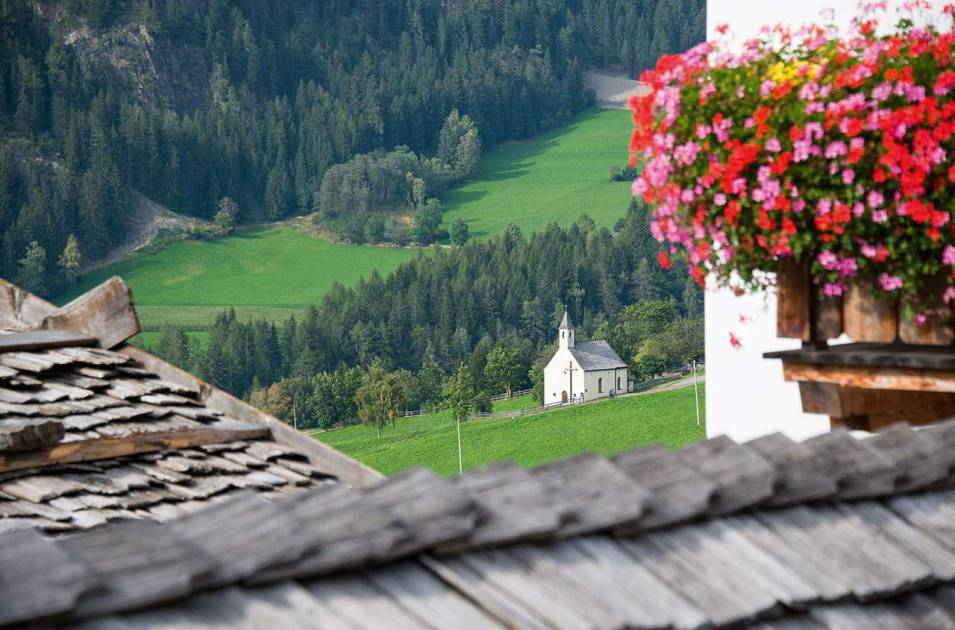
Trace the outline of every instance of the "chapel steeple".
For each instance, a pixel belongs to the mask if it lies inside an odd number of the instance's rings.
[[[574,343],[575,329],[571,320],[568,312],[566,308],[558,329],[559,348],[574,348]]]

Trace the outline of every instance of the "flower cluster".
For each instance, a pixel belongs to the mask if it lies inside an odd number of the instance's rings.
[[[781,257],[809,261],[814,277],[828,295],[841,295],[850,281],[868,282],[911,303],[955,299],[955,224],[955,161],[952,157],[955,128],[955,34],[917,26],[906,14],[890,34],[877,35],[875,13],[886,10],[884,2],[865,6],[850,37],[839,39],[831,29],[812,24],[796,31],[780,26],[745,44],[741,53],[725,52],[720,42],[706,42],[683,54],[667,56],[640,77],[651,89],[648,95],[631,99],[634,125],[630,148],[632,164],[643,163],[632,192],[654,206],[653,233],[665,246],[658,259],[667,267],[673,254],[685,257],[691,273],[701,283],[710,272],[722,283],[757,287],[768,282],[766,273],[775,271]],[[953,5],[944,10],[953,18]],[[927,295],[930,278],[935,288]]]

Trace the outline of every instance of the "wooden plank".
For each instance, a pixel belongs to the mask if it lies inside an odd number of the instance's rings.
[[[838,506],[840,513],[850,520],[855,527],[869,531],[872,537],[890,541],[896,546],[904,550],[910,557],[915,558],[929,567],[934,575],[934,579],[940,582],[948,582],[955,579],[955,553],[934,537],[910,524],[904,519],[881,504],[870,501],[862,501]]]
[[[560,508],[545,490],[542,482],[525,469],[509,462],[505,462],[471,472],[455,479],[455,485],[481,508],[482,517],[474,531],[465,539],[439,550],[446,552],[463,550],[496,544],[505,541],[517,541],[539,538],[557,531],[560,526]]]
[[[335,475],[345,483],[357,487],[367,486],[376,483],[385,477],[381,473],[298,431],[281,421],[260,411],[223,391],[214,388],[200,379],[134,346],[126,345],[118,349],[121,353],[135,360],[149,371],[168,381],[193,390],[206,407],[241,421],[257,423],[266,426],[271,432],[273,439],[294,451],[305,455],[317,470]]]
[[[35,331],[19,332],[8,334],[0,334],[0,352],[23,351],[30,351],[67,346],[82,346],[96,344],[97,338],[84,333],[65,330],[39,330]]]
[[[215,567],[209,575],[202,578],[200,583],[203,588],[223,586],[239,582],[267,566],[291,562],[301,557],[308,547],[308,539],[297,534],[309,525],[298,520],[289,511],[250,492],[240,494],[235,497],[175,521],[172,526],[178,536],[194,544],[215,560]]]
[[[843,299],[843,321],[846,334],[855,341],[890,343],[896,340],[898,326],[896,301],[884,292],[875,290],[871,282],[856,281],[848,286]]]
[[[851,589],[852,594],[863,602],[898,594],[931,580],[934,573],[930,567],[890,540],[873,534],[869,529],[858,527],[856,522],[833,508],[811,508],[804,506],[758,514],[759,520],[782,537],[790,548],[806,558],[803,562],[809,562]]]
[[[301,495],[288,506],[294,517],[310,525],[300,533],[309,540],[312,551],[299,561],[265,570],[252,578],[254,582],[292,577],[296,578],[322,575],[335,571],[398,560],[411,554],[463,539],[474,529],[478,516],[478,507],[450,482],[422,469],[410,469],[360,492],[334,485],[319,487]]]
[[[312,582],[305,585],[313,597],[328,610],[332,611],[336,617],[346,622],[351,627],[363,630],[376,630],[380,628],[386,628],[398,630],[417,630],[421,628],[436,628],[429,620],[420,618],[411,612],[398,601],[376,587],[365,578],[355,575],[343,575]]]
[[[635,530],[661,527],[696,517],[705,512],[717,486],[696,470],[683,462],[677,451],[658,446],[652,446],[621,454],[613,458],[614,462],[644,487],[650,490],[653,495],[649,503],[647,512],[640,520]]]
[[[843,300],[841,296],[828,296],[823,293],[822,288],[817,286],[814,307],[814,315],[815,337],[819,341],[834,339],[840,336],[843,331]]]
[[[464,597],[447,584],[441,581],[419,563],[411,561],[407,561],[392,566],[379,568],[365,573],[363,577],[418,618],[437,628],[466,628],[478,630],[484,628],[500,628],[501,624]],[[321,584],[317,583],[313,588],[322,589]]]
[[[123,367],[130,362],[130,358],[123,354],[105,349],[90,347],[67,347],[59,349],[55,352],[70,358],[75,363],[85,364],[89,366],[106,367]],[[116,378],[116,371],[107,371],[88,368],[77,368],[76,372],[86,375],[100,373],[109,375],[102,378]]]
[[[896,513],[903,517],[914,526],[930,534],[940,541],[947,542],[955,539],[955,491],[950,490],[936,491],[892,498],[888,503],[889,507]]]
[[[811,337],[810,316],[810,283],[808,267],[804,262],[797,261],[792,258],[780,258],[778,271],[776,277],[777,313],[777,337],[794,338],[809,341]]]
[[[776,433],[744,443],[746,447],[758,453],[775,467],[778,476],[773,495],[765,502],[769,505],[780,506],[801,503],[834,496],[837,491],[837,482],[826,471],[830,463],[820,458],[819,454],[802,444],[791,440],[781,433]]]
[[[190,629],[199,627],[211,630],[270,630],[278,628],[296,628],[320,630],[356,630],[352,626],[322,605],[304,588],[294,583],[286,582],[265,588],[249,589],[236,586],[195,596],[173,606],[92,620],[73,628],[77,630],[133,630],[148,629],[165,630],[171,628]]]
[[[692,444],[677,451],[683,463],[698,470],[702,476],[715,484],[716,488],[712,499],[707,507],[707,513],[712,516],[731,513],[764,501],[773,495],[777,474],[775,468],[756,452],[738,444],[725,435]]]
[[[66,551],[86,564],[101,583],[101,587],[80,599],[75,614],[80,617],[89,617],[136,609],[186,596],[193,590],[196,580],[213,569],[215,563],[197,547],[178,537],[171,528],[149,521],[131,521],[109,527],[97,528],[62,539],[58,544]]]
[[[180,449],[207,443],[218,443],[234,440],[249,440],[269,437],[269,429],[265,426],[235,421],[221,421],[215,424],[192,430],[135,434],[123,439],[107,438],[83,440],[60,444],[26,453],[14,453],[0,454],[0,472],[19,470],[61,464],[91,461],[159,451],[165,449]]]
[[[531,579],[541,574],[549,576],[563,588],[568,588],[586,597],[590,605],[605,609],[612,619],[620,620],[611,627],[652,628],[697,626],[705,625],[706,619],[702,612],[638,563],[607,536],[588,536],[548,546],[538,545],[524,545],[514,548],[511,553],[534,569]],[[594,557],[600,557],[602,562],[595,561]]]
[[[811,545],[811,540],[794,538],[788,535],[785,527],[779,527],[780,531],[768,526],[752,515],[738,515],[720,519],[726,526],[732,528],[735,533],[761,548],[814,588],[823,600],[830,601],[848,596],[851,592],[851,583],[849,579],[837,571],[833,573],[831,563],[822,556],[821,552]]]
[[[21,329],[27,329],[57,309],[56,307],[42,299],[0,278],[0,328]]]
[[[838,384],[843,387],[885,390],[907,390],[921,392],[938,392],[955,393],[955,371],[945,371],[904,368],[878,368],[861,366],[843,365],[823,366],[788,362],[784,362],[783,369],[785,381],[818,381]]]
[[[650,491],[639,484],[623,470],[604,458],[591,454],[583,454],[536,468],[531,472],[545,489],[547,498],[556,504],[561,513],[561,525],[557,535],[567,537],[616,528],[632,528],[644,513],[652,497]]]
[[[786,362],[818,365],[852,365],[883,368],[910,368],[948,371],[955,370],[955,352],[951,347],[869,343],[848,343],[829,346],[825,348],[804,347],[797,349],[763,353],[764,358],[781,359]]]
[[[625,628],[625,621],[618,612],[607,608],[585,591],[579,589],[553,572],[553,565],[542,561],[544,556],[531,554],[526,544],[505,549],[488,550],[470,553],[448,562],[453,568],[460,562],[500,591],[505,591],[524,608],[553,627],[564,628]]]
[[[557,559],[565,565],[564,571],[568,578],[574,580],[581,589],[593,591],[595,597],[606,599],[626,618],[631,627],[667,627],[694,628],[704,626],[708,620],[703,612],[672,587],[661,580],[647,567],[640,564],[613,539],[605,536],[575,538],[551,548]],[[579,551],[579,555],[569,555],[570,548]]]
[[[704,613],[708,626],[720,626],[739,622],[746,618],[769,613],[778,607],[776,599],[772,593],[760,588],[749,590],[740,590],[741,585],[756,586],[741,578],[735,571],[737,567],[714,566],[712,558],[701,549],[698,541],[692,541],[687,538],[690,533],[687,526],[671,530],[657,530],[635,540],[622,541],[622,545],[635,560],[646,567]]]
[[[34,530],[21,530],[3,534],[3,543],[0,547],[0,600],[3,604],[0,608],[0,626],[4,627],[48,621],[72,611],[79,598],[96,587],[99,583],[82,561],[72,556],[59,545]]]
[[[813,619],[829,628],[869,628],[877,630],[923,630],[929,628],[936,630],[955,630],[955,620],[942,609],[930,598],[920,594],[914,594],[892,601],[861,606],[853,603],[834,604],[811,609],[810,614]]]
[[[57,420],[42,418],[4,418],[0,424],[0,453],[10,453],[23,452],[50,446],[60,441],[65,433],[64,425]]]
[[[115,276],[43,318],[37,327],[46,330],[63,330],[84,333],[96,338],[101,348],[113,348],[141,331],[138,318],[133,307],[131,291],[121,278]]]
[[[804,614],[795,613],[779,619],[773,619],[767,620],[757,623],[751,627],[755,630],[828,630],[828,626],[821,625]]]
[[[5,494],[36,503],[42,503],[61,496],[78,492],[85,488],[83,483],[55,475],[40,475],[25,476],[0,484],[0,488]]]
[[[426,555],[419,557],[419,561],[441,579],[473,602],[479,603],[482,608],[497,619],[501,620],[506,627],[533,630],[549,630],[555,627],[548,619],[546,615],[541,615],[522,601],[517,594],[486,579],[484,575],[466,564],[460,557],[437,559]]]
[[[804,446],[812,451],[816,461],[830,463],[825,470],[838,484],[837,499],[847,500],[884,496],[893,494],[897,485],[905,475],[904,471],[896,469],[891,460],[878,450],[868,446],[865,441],[853,438],[849,432],[844,430],[835,430],[812,438],[803,442]]]
[[[921,431],[913,431],[910,427],[897,425],[876,434],[865,440],[865,444],[885,455],[902,474],[896,480],[896,493],[905,493],[928,487],[948,478],[951,470],[955,465],[955,453],[943,439],[937,439],[941,432],[925,434]],[[946,435],[955,442],[955,425],[949,423]]]

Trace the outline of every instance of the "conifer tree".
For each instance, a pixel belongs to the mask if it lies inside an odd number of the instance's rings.
[[[76,281],[78,277],[82,262],[82,258],[78,241],[74,234],[69,234],[66,244],[58,259],[58,264],[62,271],[67,286],[73,285]]]
[[[45,249],[36,241],[31,241],[23,257],[18,262],[17,284],[29,291],[41,295],[46,294],[47,290],[46,268],[47,262],[47,255]]]

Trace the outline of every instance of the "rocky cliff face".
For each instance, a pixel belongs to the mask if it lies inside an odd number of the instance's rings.
[[[48,23],[51,37],[56,38],[74,51],[82,65],[109,76],[109,82],[119,90],[129,94],[135,94],[144,105],[172,109],[181,114],[190,112],[209,100],[210,63],[199,45],[174,41],[162,33],[153,33],[138,15],[130,12],[119,17],[107,28],[95,28],[87,19],[72,12],[58,2],[34,2],[34,12]]]

